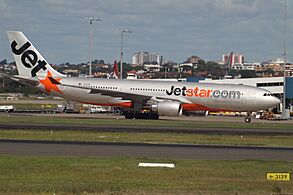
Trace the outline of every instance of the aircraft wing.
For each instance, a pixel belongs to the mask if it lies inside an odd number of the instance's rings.
[[[153,101],[166,100],[178,101],[178,99],[169,98],[163,97],[158,97],[146,95],[135,94],[133,93],[129,93],[118,91],[111,90],[113,91],[108,90],[96,89],[91,89],[90,93],[94,94],[98,94],[115,97],[121,97],[123,101],[124,100],[130,100],[136,102],[138,102],[143,104],[147,102],[148,100],[152,99]],[[89,89],[91,88],[86,88]]]
[[[122,98],[122,100],[129,100],[137,102],[144,103],[150,99],[152,98],[152,96],[142,95],[129,93],[118,91],[112,90],[98,89],[94,88],[94,89],[89,87],[83,86],[70,85],[61,83],[53,78],[51,77],[49,77],[50,81],[54,84],[64,86],[83,89],[88,89],[90,90],[89,93],[94,94],[98,94],[107,96],[116,97]]]
[[[178,101],[178,99],[167,98],[163,97],[157,97],[146,95],[144,95],[132,93],[123,92],[115,90],[109,90],[92,88],[84,86],[70,85],[61,83],[53,78],[51,77],[49,77],[49,78],[53,84],[70,87],[84,89],[88,89],[90,94],[97,94],[114,97],[122,98],[122,100],[129,100],[134,102],[138,102],[143,104],[147,102],[147,101],[151,99],[155,101],[165,100],[169,100]]]
[[[144,103],[153,97],[149,96],[136,94],[133,94],[117,91],[104,90],[96,89],[91,89],[90,93],[95,94],[99,94],[114,97],[121,97],[123,101],[124,100],[129,100],[137,102]]]

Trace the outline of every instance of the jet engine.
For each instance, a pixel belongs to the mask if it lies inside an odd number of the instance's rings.
[[[172,101],[161,101],[163,102],[158,102],[150,105],[150,110],[159,114],[159,115],[176,116],[180,116],[182,113],[182,108],[180,102]]]

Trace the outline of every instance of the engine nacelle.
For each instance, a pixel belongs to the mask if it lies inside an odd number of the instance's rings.
[[[182,113],[182,108],[180,103],[175,101],[165,101],[163,102],[159,102],[150,106],[152,112],[156,112],[160,115],[175,116],[180,116]]]

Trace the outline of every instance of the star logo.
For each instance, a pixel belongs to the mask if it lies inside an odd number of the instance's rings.
[[[50,72],[49,70],[47,73],[47,75],[43,80],[39,80],[40,83],[43,84],[46,92],[49,93],[53,90],[58,92],[62,94],[62,91],[58,88],[57,84],[53,84],[51,80],[49,79],[52,78],[53,78],[51,73]],[[59,82],[61,79],[62,78],[56,78],[58,79],[54,79]]]

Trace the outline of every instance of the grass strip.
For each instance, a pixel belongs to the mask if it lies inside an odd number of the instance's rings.
[[[23,139],[28,140],[43,140],[66,141],[99,142],[117,142],[140,143],[169,143],[192,144],[217,145],[249,146],[261,146],[284,147],[293,147],[293,136],[273,136],[251,135],[215,135],[195,134],[173,133],[138,133],[130,132],[132,133],[122,132],[79,131],[73,130],[75,131],[68,130],[64,131],[60,130],[56,131],[42,130],[0,130],[0,139],[10,139],[19,140]]]
[[[264,174],[269,171],[292,171],[292,164],[285,161],[204,161],[161,159],[139,158],[106,158],[84,157],[41,157],[13,156],[1,155],[0,168],[0,192],[10,194],[85,194],[89,193],[114,194],[161,194],[206,194],[208,193],[225,194],[231,193],[236,194],[247,194],[252,193],[256,194],[289,193],[293,193],[293,187],[292,182],[277,182],[267,181]],[[139,162],[156,162],[175,163],[176,169],[158,168],[145,168],[137,167]]]

